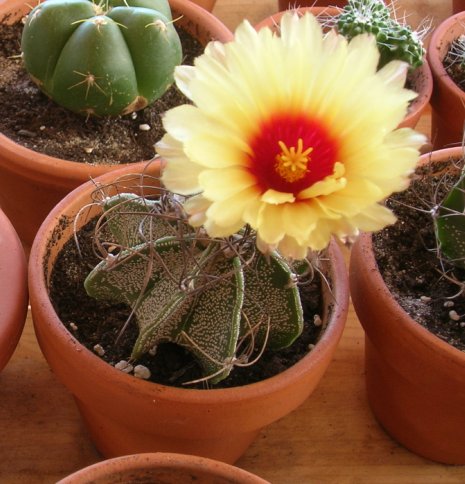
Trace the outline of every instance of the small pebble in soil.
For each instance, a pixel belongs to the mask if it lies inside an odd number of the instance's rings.
[[[451,310],[449,313],[449,316],[451,320],[455,321],[459,321],[460,319],[460,317],[455,310]]]
[[[147,380],[151,377],[151,373],[149,369],[146,366],[142,365],[136,365],[134,369],[134,375],[135,377]]]
[[[36,133],[33,132],[25,129],[21,129],[17,132],[19,136],[30,138],[33,138],[37,136]]]
[[[308,347],[309,351],[311,351],[315,348],[315,344],[309,344]]]
[[[449,307],[453,307],[455,304],[454,302],[449,300],[450,301],[445,301],[444,303],[444,307],[449,308]]]
[[[100,344],[95,344],[93,348],[94,351],[97,355],[102,356],[105,354],[105,350],[104,349]]]
[[[70,327],[73,331],[77,331],[78,330],[78,326],[74,323],[72,321],[69,325]]]
[[[421,296],[420,299],[422,302],[427,302],[431,301],[431,297],[427,296]]]
[[[128,362],[125,360],[120,360],[115,366],[115,368],[125,373],[131,373],[133,370],[133,365],[132,365]]]
[[[322,322],[321,317],[317,314],[315,314],[313,318],[313,322],[316,327],[320,327],[322,324]]]
[[[139,130],[142,131],[149,131],[151,129],[150,126],[150,125],[143,123],[145,124],[140,124],[139,126]]]

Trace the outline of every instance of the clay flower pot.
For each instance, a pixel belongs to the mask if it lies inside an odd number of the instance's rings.
[[[28,301],[26,261],[24,252],[20,241],[12,225],[2,210],[0,210],[0,371],[4,368],[15,350],[23,329],[27,312]]]
[[[409,316],[400,306],[385,284],[379,271],[372,248],[371,235],[363,234],[352,249],[349,274],[352,300],[358,317],[365,331],[365,350],[366,382],[368,401],[375,416],[386,431],[400,443],[415,453],[433,460],[450,464],[465,464],[465,367],[465,354],[434,335]],[[421,157],[421,162],[446,160],[463,156],[460,148],[436,151]]]
[[[431,139],[435,150],[454,145],[459,145],[462,141],[465,116],[465,92],[459,88],[447,73],[443,65],[443,61],[452,42],[465,32],[465,12],[461,12],[444,20],[432,33],[427,52],[427,58],[432,71],[434,82],[434,87],[431,99],[432,113]]]
[[[172,483],[182,483],[195,482],[199,484],[269,484],[268,482],[246,471],[230,465],[210,459],[188,455],[168,453],[147,453],[124,456],[117,458],[106,460],[84,468],[61,480],[56,484],[111,484],[117,482]]]
[[[410,103],[408,111],[403,121],[399,124],[399,128],[404,127],[415,128],[421,117],[428,105],[432,94],[433,86],[433,79],[430,67],[425,59],[423,65],[411,72],[408,77],[410,84],[409,88],[418,93],[418,96]],[[309,7],[297,8],[298,12],[303,14],[308,11],[317,17],[321,17],[323,20],[338,15],[339,9],[331,6],[327,7]],[[279,24],[281,18],[286,11],[281,11],[259,22],[255,27],[258,30],[264,27],[272,28]]]
[[[294,410],[312,393],[328,366],[343,330],[347,313],[348,299],[348,285],[343,258],[336,244],[330,246],[326,270],[333,285],[332,294],[325,294],[325,309],[323,318],[328,324],[314,349],[294,366],[276,376],[257,383],[233,388],[205,390],[169,387],[134,378],[109,365],[82,346],[60,321],[49,299],[48,292],[50,273],[58,251],[73,234],[73,221],[80,208],[88,203],[95,184],[88,182],[71,193],[54,208],[39,230],[30,254],[29,277],[31,305],[36,334],[42,351],[55,374],[73,395],[92,439],[102,454],[107,457],[158,451],[192,454],[232,463],[241,456],[263,428]],[[104,176],[100,181],[107,183],[114,180],[115,176],[135,171],[130,167]],[[79,217],[81,225],[88,217]]]
[[[90,179],[118,168],[114,165],[93,165],[63,160],[35,152],[18,144],[0,133],[0,204],[14,225],[20,238],[26,246],[30,246],[41,223],[54,205],[73,189]],[[189,1],[181,0],[169,0],[174,18],[178,18],[179,25],[204,44],[213,39],[225,42],[232,39],[232,34],[222,22],[204,9]],[[29,3],[22,0],[10,0],[6,2],[0,2],[0,20],[9,15],[8,22],[13,22],[30,10]]]

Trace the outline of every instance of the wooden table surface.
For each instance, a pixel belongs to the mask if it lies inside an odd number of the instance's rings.
[[[275,484],[314,483],[465,483],[465,467],[445,466],[420,458],[400,446],[384,433],[370,413],[365,396],[363,354],[363,332],[351,307],[345,331],[333,361],[315,393],[295,412],[264,430],[236,465],[262,477]],[[99,461],[100,457],[86,434],[71,395],[55,380],[37,345],[29,316],[20,343],[12,359],[0,376],[0,483],[51,483],[83,467]],[[275,12],[277,0],[219,0],[214,11],[232,30],[244,17],[254,23]],[[411,12],[410,21],[414,24],[420,16],[431,15],[434,25],[450,14],[451,9],[449,0],[398,0],[398,9]],[[421,119],[419,129],[429,134],[429,113]]]

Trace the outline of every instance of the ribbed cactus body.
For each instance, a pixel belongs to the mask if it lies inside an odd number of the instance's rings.
[[[59,104],[77,113],[103,116],[125,114],[138,110],[150,104],[162,95],[173,81],[174,68],[181,62],[181,46],[179,38],[170,20],[171,14],[166,0],[112,1],[104,5],[85,0],[47,0],[34,8],[28,16],[23,32],[21,45],[25,68],[43,92]]]
[[[117,256],[108,258],[97,265],[86,278],[85,287],[88,294],[94,298],[127,303],[132,309],[140,332],[131,356],[134,360],[162,342],[174,342],[190,350],[199,362],[204,374],[214,384],[227,377],[240,356],[237,352],[242,337],[256,349],[266,345],[273,350],[289,346],[301,334],[303,327],[303,311],[293,269],[276,253],[265,256],[248,246],[241,252],[226,250],[221,240],[209,239],[186,227],[182,237],[173,230],[174,224],[163,217],[166,213],[158,202],[148,202],[129,194],[121,194],[105,200],[104,207],[107,217],[107,226],[113,237],[112,245],[123,247]]]
[[[438,208],[435,220],[436,233],[439,245],[440,252],[454,265],[463,269],[465,268],[465,177],[463,174],[458,182],[449,192]]]
[[[365,33],[369,33],[375,36],[380,54],[379,68],[393,60],[401,60],[406,62],[413,68],[419,67],[423,62],[424,50],[422,42],[417,33],[408,26],[401,23],[392,18],[390,8],[381,0],[348,0],[348,3],[337,18],[337,30],[349,40],[356,36]]]

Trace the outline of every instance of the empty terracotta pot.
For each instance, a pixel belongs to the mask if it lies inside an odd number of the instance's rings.
[[[24,245],[30,246],[39,226],[53,206],[72,190],[83,183],[104,173],[110,172],[118,168],[118,165],[93,165],[65,160],[38,153],[22,146],[0,133],[0,205],[10,219]],[[213,39],[225,42],[233,39],[232,33],[218,18],[192,2],[183,0],[169,0],[174,18],[178,18],[179,25],[204,44]],[[28,11],[30,3],[24,0],[10,0],[6,2],[0,2],[0,19],[8,15],[8,22],[14,22]]]
[[[17,345],[23,330],[27,312],[28,300],[26,263],[25,255],[20,241],[12,225],[2,210],[0,210],[0,372],[10,359]]]
[[[416,69],[408,75],[409,88],[418,93],[418,96],[410,104],[406,115],[403,121],[399,124],[399,128],[404,127],[414,128],[417,124],[428,105],[433,91],[433,79],[430,67],[425,59],[423,65]],[[314,7],[300,8],[297,10],[301,15],[308,11],[317,17],[321,17],[322,21],[326,21],[328,17],[332,17],[338,15],[339,10],[334,7]],[[265,19],[258,23],[255,27],[258,30],[264,27],[275,29],[285,11],[281,11]]]
[[[267,484],[268,482],[242,469],[220,462],[209,459],[189,455],[166,453],[148,453],[142,454],[130,455],[103,461],[87,467],[61,480],[56,484],[107,484],[136,482],[141,483],[173,484],[177,483],[182,484],[194,483],[199,484]]]
[[[54,208],[40,228],[32,248],[29,261],[29,281],[31,305],[35,331],[43,353],[56,376],[72,393],[93,441],[102,454],[107,457],[150,452],[172,452],[197,455],[232,463],[240,457],[257,436],[261,429],[284,416],[303,403],[316,387],[331,360],[344,327],[348,305],[348,285],[344,260],[336,243],[330,245],[327,258],[322,259],[324,272],[332,283],[331,295],[323,284],[324,307],[322,315],[325,328],[314,349],[292,367],[273,377],[253,384],[233,388],[204,390],[170,387],[138,379],[116,369],[85,348],[62,324],[51,303],[48,294],[50,274],[55,259],[63,244],[73,236],[73,222],[78,211],[90,201],[95,184],[87,183],[73,191]],[[106,183],[114,180],[116,176],[135,171],[130,167],[104,176],[98,181]],[[85,223],[86,217],[79,217],[77,229]],[[91,208],[85,215],[92,217],[96,212]],[[157,174],[157,166],[153,166],[153,174]]]
[[[443,65],[443,61],[452,42],[465,32],[465,12],[461,12],[444,20],[432,33],[427,52],[427,58],[432,71],[434,82],[434,87],[431,99],[432,113],[431,140],[435,150],[459,145],[462,141],[465,116],[465,92],[459,88],[447,73]]]
[[[436,461],[449,464],[465,464],[465,387],[465,354],[434,335],[418,323],[402,309],[385,284],[379,271],[373,251],[371,235],[363,234],[352,249],[349,274],[352,300],[358,317],[365,331],[365,360],[367,397],[372,410],[382,427],[397,441],[417,454]],[[460,147],[436,152],[422,156],[420,162],[425,163],[456,158],[463,155]]]

